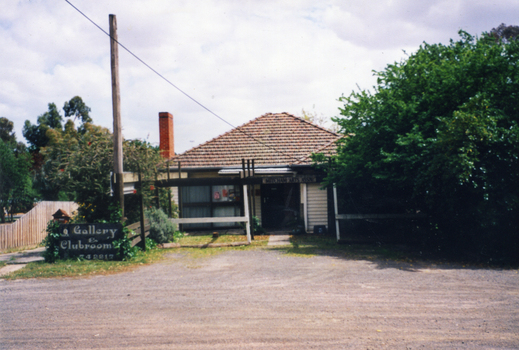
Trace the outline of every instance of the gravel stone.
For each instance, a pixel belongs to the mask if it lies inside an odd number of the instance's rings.
[[[421,349],[519,349],[519,276],[517,270],[466,268],[461,266],[416,264],[378,260],[350,260],[326,254],[310,257],[287,256],[279,249],[229,251],[209,258],[191,259],[180,252],[168,254],[163,262],[116,275],[79,278],[15,280],[0,280],[0,349]]]

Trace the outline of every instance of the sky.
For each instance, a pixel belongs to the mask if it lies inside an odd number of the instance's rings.
[[[119,67],[123,136],[128,139],[144,139],[154,145],[159,143],[158,112],[170,112],[174,115],[175,151],[181,153],[266,113],[286,112],[299,116],[304,112],[326,118],[339,116],[339,98],[359,89],[370,89],[377,83],[372,71],[381,71],[389,64],[401,61],[417,50],[423,42],[448,44],[451,38],[457,40],[459,29],[478,36],[502,24],[519,25],[519,0],[373,0],[367,1],[337,0],[255,0],[145,0],[68,0],[104,30],[109,32],[109,13],[117,16],[119,42],[181,90],[177,90],[123,49],[119,47]],[[26,119],[34,125],[52,101],[62,111],[63,103],[79,95],[90,108],[94,123],[112,129],[113,120],[109,37],[64,0],[2,0],[0,13],[0,115],[14,122],[17,139],[23,142],[22,129]],[[221,117],[225,122],[211,114],[199,104]]]

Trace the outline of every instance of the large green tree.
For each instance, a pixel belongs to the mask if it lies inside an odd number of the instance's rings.
[[[339,145],[337,155],[328,163],[328,182],[337,184],[345,189],[356,187],[370,188],[372,193],[402,199],[401,208],[425,211],[429,216],[431,227],[435,230],[428,242],[438,247],[450,248],[454,251],[464,249],[483,257],[494,257],[504,254],[519,256],[519,229],[518,225],[519,191],[519,41],[511,37],[504,41],[497,35],[484,34],[478,38],[460,30],[460,39],[446,45],[425,43],[404,61],[389,65],[382,71],[374,73],[379,78],[373,91],[354,92],[339,99],[345,103],[337,120],[345,137]]]
[[[28,143],[34,162],[35,177],[34,186],[44,200],[72,200],[73,198],[62,188],[61,184],[48,181],[49,176],[48,172],[54,170],[44,165],[47,163],[41,151],[51,143],[70,142],[72,147],[77,142],[78,134],[86,133],[85,124],[93,122],[89,114],[91,110],[83,101],[81,97],[75,96],[71,100],[64,103],[63,109],[64,115],[67,119],[63,126],[65,120],[55,104],[50,102],[48,105],[48,111],[39,116],[36,124],[32,124],[29,120],[26,119],[22,132]],[[75,121],[77,118],[81,123],[76,131]]]
[[[95,222],[101,220],[109,220],[112,211],[111,206],[115,203],[110,191],[110,176],[113,169],[113,137],[108,129],[87,122],[82,125],[83,132],[76,132],[73,128],[63,132],[53,131],[48,133],[49,139],[48,145],[41,150],[45,160],[43,167],[44,176],[49,188],[58,188],[72,200],[76,200],[80,204],[79,215],[87,222]],[[124,163],[125,171],[130,172],[141,171],[144,180],[153,181],[158,170],[158,166],[162,159],[158,150],[145,141],[135,140],[125,140],[123,144]],[[138,206],[140,202],[130,200],[129,205],[125,207],[129,214],[136,212],[129,220],[137,220],[138,212],[134,207]],[[147,201],[150,205],[151,194],[148,186],[145,190]]]
[[[62,132],[64,131],[63,124],[64,120],[55,103],[48,103],[48,111],[44,113],[37,118],[37,124],[33,124],[28,120],[26,119],[22,132],[28,143],[32,151],[39,151],[40,149],[48,144],[50,139],[47,133],[51,130]],[[83,124],[86,123],[93,122],[89,115],[91,110],[83,101],[81,97],[75,96],[70,101],[66,101],[63,108],[65,117],[79,119]],[[74,127],[74,123],[72,119],[69,119],[65,125],[65,129],[70,129]],[[80,126],[79,130],[82,130],[82,126]]]
[[[0,137],[5,143],[10,145],[15,148],[15,153],[22,153],[26,151],[26,146],[21,142],[17,142],[16,135],[13,130],[14,126],[13,122],[8,119],[4,117],[0,117]]]
[[[35,196],[32,190],[31,159],[23,144],[17,142],[14,132],[12,132],[13,127],[13,123],[6,118],[1,117],[0,120],[0,221],[5,223],[5,215],[9,210],[11,213],[23,210],[31,207],[34,200]]]
[[[55,104],[49,103],[49,110],[38,117],[37,124],[33,125],[30,121],[26,121],[23,131],[34,157],[39,160],[36,169],[35,186],[45,200],[72,200],[80,203],[79,212],[84,221],[91,222],[110,219],[115,203],[110,192],[110,175],[113,169],[113,137],[108,129],[93,124],[90,115],[91,109],[77,96],[64,104],[64,116],[70,118],[65,123]],[[125,140],[123,144],[124,166],[127,172],[141,172],[145,180],[150,181],[154,180],[162,159],[157,148],[144,141],[136,140]],[[125,198],[129,202],[127,207],[130,220],[136,220],[140,201]],[[147,204],[151,204],[151,193],[149,186],[144,190]],[[74,120],[81,121],[77,129]]]
[[[14,132],[13,131],[14,126],[13,122],[8,119],[4,117],[0,117],[0,137],[4,142],[9,143],[16,142],[16,137]]]

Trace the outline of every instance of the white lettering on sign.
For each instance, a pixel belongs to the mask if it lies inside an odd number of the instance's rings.
[[[83,244],[80,239],[76,244],[74,241],[74,243],[70,240],[64,240],[60,242],[60,245],[61,249],[68,250],[74,250],[95,249],[100,250],[113,249],[113,247],[111,243],[89,243]]]
[[[113,237],[114,239],[116,232],[117,234],[117,229],[97,229],[96,230],[95,225],[90,225],[85,229],[86,228],[81,229],[81,226],[78,225],[73,227],[72,232],[77,235],[97,235],[110,234],[112,239]],[[68,236],[68,230],[64,228],[62,236]]]

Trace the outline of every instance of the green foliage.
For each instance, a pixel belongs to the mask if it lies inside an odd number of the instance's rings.
[[[30,169],[32,164],[30,156],[28,152],[16,153],[16,141],[6,143],[3,139],[0,139],[0,221],[5,223],[5,211],[9,211],[13,212],[26,209],[31,208],[36,196],[32,189],[32,178]]]
[[[47,235],[43,242],[46,249],[43,255],[46,263],[53,263],[59,260],[59,240],[60,236],[59,229],[59,221],[50,220],[48,224],[46,229]]]
[[[52,220],[47,224],[47,235],[43,242],[46,249],[44,256],[46,262],[53,263],[60,259],[59,256],[59,241],[60,237],[59,226],[59,222]],[[131,246],[132,241],[128,237],[131,232],[127,227],[123,227],[123,238],[113,241],[113,247],[117,250],[116,257],[119,260],[132,260],[137,254],[140,248]],[[121,215],[120,208],[115,205],[108,205],[108,212],[104,215],[107,219],[100,219],[94,222],[100,223],[121,223]],[[94,221],[85,221],[84,217],[78,214],[70,223],[77,223],[92,222]]]
[[[141,249],[136,245],[132,247],[132,240],[129,239],[130,236],[133,235],[133,231],[129,230],[127,227],[123,227],[123,238],[113,241],[113,245],[117,251],[116,257],[120,260],[127,261],[135,258]]]
[[[43,176],[47,189],[57,189],[68,194],[69,198],[76,201],[80,204],[79,212],[84,222],[99,222],[103,220],[109,221],[110,212],[109,207],[114,204],[114,199],[110,194],[110,174],[113,169],[113,145],[112,134],[106,129],[86,122],[83,126],[84,131],[80,134],[74,131],[62,133],[50,132],[51,141],[48,146],[41,150],[45,158]],[[154,179],[160,157],[158,151],[145,142],[131,140],[124,142],[123,147],[125,170],[135,172],[141,169],[144,181]],[[135,195],[135,200],[127,202],[127,210],[130,214],[138,212],[140,202]],[[145,195],[145,205],[152,205],[152,193],[147,185],[142,191]]]
[[[146,242],[146,247],[148,250],[151,249],[156,249],[158,245],[158,243],[154,240],[148,237],[145,238]]]
[[[148,142],[140,140],[126,140],[123,145],[124,151],[124,161],[125,171],[130,171],[136,173],[141,172],[141,176],[143,183],[141,190],[136,183],[135,196],[125,196],[125,216],[129,222],[136,222],[140,220],[141,195],[143,196],[144,206],[146,209],[157,205],[156,190],[152,184],[158,174],[158,166],[163,160],[159,152],[158,148],[154,147]],[[159,188],[159,194],[160,206],[167,210],[167,190],[163,188]]]
[[[497,28],[493,28],[490,32],[489,34],[495,38],[497,40],[501,40],[505,42],[507,42],[510,40],[517,39],[519,36],[519,26],[510,25],[508,26],[503,23],[501,23]]]
[[[159,188],[159,192],[160,208],[162,208],[165,213],[168,213],[169,207],[169,198],[171,198],[171,217],[175,219],[178,215],[178,205],[174,202],[173,198],[173,194],[171,192],[171,188]],[[170,192],[170,197],[168,197],[168,192]]]
[[[26,120],[22,132],[29,144],[32,151],[38,151],[49,144],[51,138],[48,134],[49,130],[53,130],[59,133],[65,132],[67,128],[69,129],[73,128],[74,122],[69,120],[65,126],[65,131],[63,128],[63,118],[55,103],[48,103],[48,111],[44,113],[37,118],[37,124],[33,124],[28,120]],[[64,103],[63,109],[65,113],[65,117],[74,117],[74,119],[79,118],[83,123],[89,123],[93,121],[89,116],[90,109],[79,96],[75,96],[69,101]]]
[[[79,212],[82,221],[91,222],[109,221],[109,207],[115,202],[110,193],[110,174],[113,169],[113,137],[108,129],[92,124],[90,109],[77,95],[63,105],[65,117],[72,117],[81,121],[81,125],[76,129],[74,121],[70,118],[63,127],[63,119],[54,103],[49,104],[49,111],[40,116],[36,125],[26,121],[23,133],[30,145],[34,156],[38,161],[35,167],[37,171],[35,186],[45,200],[73,200],[80,204]],[[124,172],[141,172],[144,184],[143,190],[138,193],[144,196],[145,206],[154,205],[153,193],[149,188],[157,173],[157,166],[162,160],[158,149],[145,141],[137,140],[127,140],[123,142]],[[131,197],[125,207],[130,215],[128,219],[138,216],[141,200],[135,196],[125,196]]]
[[[22,132],[29,144],[29,148],[35,161],[34,167],[36,174],[34,186],[45,200],[73,200],[73,194],[62,189],[60,185],[49,181],[48,176],[51,172],[62,169],[55,169],[49,165],[45,156],[39,152],[50,145],[54,148],[58,148],[57,155],[61,155],[60,149],[74,149],[77,143],[78,133],[73,120],[68,119],[63,127],[64,120],[57,107],[53,102],[48,105],[48,111],[44,113],[37,118],[37,124],[33,124],[28,120],[26,121]],[[90,108],[86,106],[80,97],[76,96],[64,104],[65,117],[70,117],[74,116],[74,120],[78,117],[83,123],[79,128],[81,134],[85,132],[85,124],[91,121],[88,115]]]
[[[167,215],[161,209],[151,208],[145,211],[145,214],[148,219],[150,223],[150,233],[149,237],[159,244],[164,243],[177,241],[181,237],[181,233],[176,230],[176,226],[169,220]]]
[[[335,183],[358,196],[358,187],[367,187],[380,198],[380,194],[401,200],[402,209],[426,211],[430,216],[430,225],[436,232],[429,237],[429,244],[446,246],[454,251],[465,249],[486,257],[503,254],[519,256],[517,216],[519,205],[518,181],[519,177],[519,103],[519,40],[503,42],[485,34],[479,39],[460,31],[461,39],[448,45],[424,43],[417,52],[404,61],[388,65],[384,71],[374,73],[378,78],[374,93],[362,91],[340,99],[344,104],[340,118],[336,118],[343,134],[348,135],[338,147],[338,155],[329,161],[320,156],[315,158],[328,172],[327,183]]]
[[[103,220],[109,221],[112,212],[109,208],[115,201],[110,195],[110,173],[113,163],[112,138],[110,133],[107,129],[88,123],[84,125],[85,133],[81,134],[75,133],[55,134],[50,144],[41,151],[45,158],[44,168],[44,178],[48,188],[58,188],[62,191],[68,193],[71,198],[79,203],[79,214],[84,222],[99,222]]]
[[[262,234],[266,232],[264,228],[261,225],[260,219],[258,217],[254,216],[252,216],[252,220],[253,228],[255,234]]]
[[[89,113],[91,110],[83,101],[80,96],[75,96],[69,101],[65,103],[63,109],[65,113],[65,117],[72,117],[77,118],[81,120],[83,124],[86,123],[92,123],[92,118],[90,118]]]
[[[46,146],[49,141],[49,139],[46,134],[49,129],[62,129],[62,123],[63,119],[54,103],[48,103],[48,111],[38,117],[35,125],[31,124],[29,120],[26,120],[22,131],[23,135],[29,144],[31,150],[37,151],[42,147]]]
[[[118,260],[128,261],[136,257],[140,249],[136,246],[131,246],[132,241],[127,238],[127,234],[125,234],[124,237],[118,240],[114,240],[112,244],[117,251],[116,256]]]
[[[14,143],[16,142],[16,138],[15,133],[11,130],[13,130],[14,126],[13,122],[8,119],[4,117],[0,117],[0,139],[4,141],[6,143]]]
[[[158,148],[153,146],[147,141],[135,139],[137,140],[125,140],[123,146],[124,150],[124,163],[125,171],[137,172],[141,172],[143,181],[154,181],[157,174],[158,168],[158,165],[164,160],[160,155]]]

